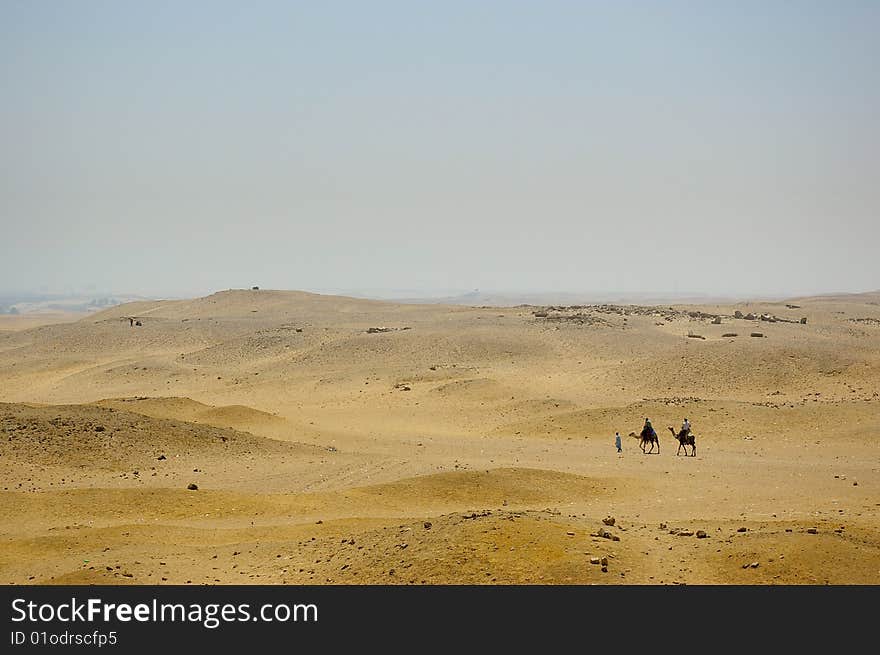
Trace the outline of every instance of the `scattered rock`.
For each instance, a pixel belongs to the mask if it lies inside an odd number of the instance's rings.
[[[607,567],[608,565],[608,560],[607,556],[603,556],[600,561],[600,562],[603,567]]]
[[[743,318],[743,314],[741,311],[737,310],[734,313],[734,317],[738,319],[742,319]]]
[[[712,321],[712,324],[720,325],[721,323],[721,318],[720,316],[716,316]]]
[[[596,565],[600,564],[600,558],[598,557],[591,557],[590,559],[590,563]]]
[[[764,336],[763,333],[759,332],[751,332],[750,335],[752,337],[762,337]]]
[[[161,460],[159,461],[165,460],[167,459],[165,455],[164,454],[160,454],[157,458],[157,460]]]
[[[705,337],[701,335],[695,333],[689,332],[687,336],[690,338],[706,339],[705,338]]]
[[[432,523],[427,521],[423,523],[423,527],[427,530],[432,528]]]
[[[198,485],[194,483],[190,483],[187,487],[188,490],[198,490]]]
[[[105,427],[102,425],[96,425],[94,429],[95,432],[103,432],[105,431]]]
[[[754,569],[754,568],[758,568],[759,564],[759,562],[755,561],[757,562],[752,562],[749,566]]]
[[[660,529],[667,529],[667,524],[665,523],[660,523]]]
[[[744,527],[739,527],[737,530],[737,532],[745,532],[749,529],[747,528],[743,526]]]
[[[567,536],[575,536],[575,532],[571,531],[566,532]]]
[[[708,536],[706,532],[702,530],[698,530],[696,533],[697,538],[707,538]]]
[[[806,317],[802,317],[799,322],[801,323],[799,324],[807,324],[807,319]]]
[[[616,520],[613,516],[609,516],[603,519],[603,523],[608,526],[614,526],[616,521]]]
[[[818,534],[818,529],[816,528],[808,528],[807,531],[808,534]]]
[[[683,536],[687,537],[695,535],[694,534],[694,532],[690,530],[681,530],[676,534],[679,536]]]
[[[722,335],[724,339],[725,338],[736,337],[739,335],[736,333],[726,333]]]
[[[618,536],[613,534],[609,531],[604,528],[599,528],[594,536],[613,540],[614,541],[619,541],[620,539]]]

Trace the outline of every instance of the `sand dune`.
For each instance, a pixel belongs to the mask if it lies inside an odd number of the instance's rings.
[[[15,583],[339,583],[876,584],[880,577],[880,475],[874,443],[880,409],[880,293],[726,305],[476,307],[390,303],[288,291],[231,290],[192,300],[133,302],[73,321],[0,331],[0,580]],[[698,442],[697,457],[680,457],[668,426],[676,427],[689,416]],[[634,437],[648,415],[660,433],[660,455],[643,455]],[[612,447],[615,430],[625,437],[622,455]]]

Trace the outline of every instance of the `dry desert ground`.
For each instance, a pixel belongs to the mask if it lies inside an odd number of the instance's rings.
[[[471,307],[381,302],[289,291],[229,290],[198,299],[131,303],[79,318],[4,317],[0,327],[0,584],[553,584],[870,585],[880,582],[880,293],[718,306]],[[681,455],[668,426],[678,427],[688,416],[698,443],[695,457]],[[660,434],[660,454],[643,454],[635,436],[648,416]],[[614,448],[615,430],[623,436],[623,453]]]

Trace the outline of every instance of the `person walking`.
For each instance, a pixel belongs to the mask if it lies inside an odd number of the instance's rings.
[[[615,444],[618,453],[622,453],[622,447],[621,438],[618,431],[615,434]]]

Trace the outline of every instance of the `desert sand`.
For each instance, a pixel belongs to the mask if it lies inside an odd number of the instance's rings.
[[[17,318],[0,326],[0,582],[8,584],[451,584],[880,584],[880,293],[710,306],[469,307],[381,302],[287,291],[229,290],[199,299],[129,303],[75,320]],[[689,417],[697,443],[696,456],[684,456],[666,426],[678,427]],[[644,454],[635,436],[648,416],[660,435],[660,453]],[[614,448],[615,430],[623,436],[623,453]]]

